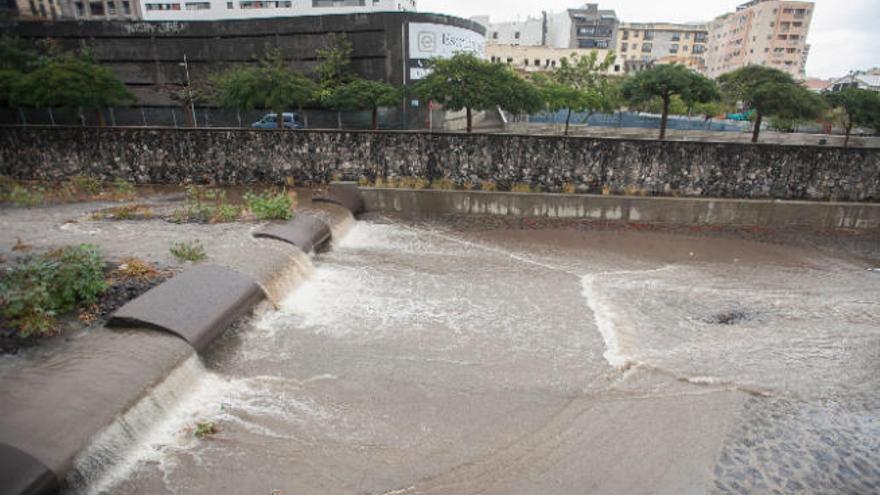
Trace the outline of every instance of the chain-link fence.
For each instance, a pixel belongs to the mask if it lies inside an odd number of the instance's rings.
[[[123,126],[190,127],[249,128],[267,114],[267,110],[257,110],[238,112],[212,107],[195,107],[194,111],[180,107],[126,107],[97,110],[82,110],[67,108],[0,108],[0,124],[50,125]],[[309,129],[370,129],[372,125],[372,111],[338,112],[315,109],[304,110],[302,117]],[[414,130],[429,129],[433,123],[427,108],[409,105],[405,108],[381,108],[378,113],[378,125],[379,129],[402,130]]]

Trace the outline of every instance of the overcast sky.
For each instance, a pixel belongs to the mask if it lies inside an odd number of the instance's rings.
[[[809,76],[826,78],[842,76],[854,69],[864,69],[880,66],[880,31],[876,28],[880,19],[880,0],[815,0],[816,7],[808,42],[813,46],[806,70]],[[631,22],[643,22],[660,21],[681,22],[709,20],[725,12],[734,10],[743,0],[597,0],[601,8],[615,9],[620,20]],[[545,0],[538,2],[534,0],[418,0],[418,10],[425,12],[436,12],[466,17],[477,15],[488,15],[494,20],[515,20],[539,15],[541,10],[560,11],[587,3],[581,0]]]

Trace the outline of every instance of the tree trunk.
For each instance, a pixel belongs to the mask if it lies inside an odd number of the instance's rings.
[[[763,118],[762,114],[758,111],[756,111],[756,114],[752,140],[752,143],[757,143],[759,139],[761,126]]]
[[[106,123],[105,118],[101,109],[99,108],[100,109],[96,109],[96,114],[99,126],[101,127],[105,127]]]
[[[276,126],[278,130],[284,129],[284,119],[283,112],[277,112],[276,115]]]
[[[466,107],[467,132],[467,133],[471,133],[472,131],[472,110],[470,107]]]
[[[342,120],[341,111],[337,111],[337,126],[340,131],[342,128]]]
[[[660,133],[659,140],[665,140],[666,134],[666,130],[668,122],[668,117],[670,102],[670,97],[663,97],[663,108],[660,127]]]
[[[297,108],[299,109],[299,113],[302,119],[303,125],[303,129],[307,129],[308,127],[308,122],[306,113],[304,111],[302,106],[301,105]]]
[[[372,129],[377,131],[378,127],[378,107],[373,107],[372,112]]]
[[[569,135],[570,120],[571,118],[572,111],[569,107],[567,114],[567,116],[565,126],[565,130],[564,135],[567,136]]]
[[[851,135],[851,131],[853,126],[852,122],[849,122],[846,127],[846,132],[844,146],[845,148],[848,147],[850,140]]]

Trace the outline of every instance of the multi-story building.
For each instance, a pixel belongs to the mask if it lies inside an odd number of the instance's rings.
[[[82,20],[125,20],[142,19],[142,14],[140,0],[60,0],[64,18]]]
[[[604,60],[613,51],[606,49],[584,49],[556,48],[540,46],[533,46],[498,44],[489,43],[486,47],[486,55],[492,62],[506,64],[517,71],[529,73],[538,72],[548,72],[553,71],[560,66],[563,58],[572,59],[575,55],[583,57],[596,51],[599,62]],[[608,70],[608,74],[620,74],[622,70],[621,64],[614,64]]]
[[[416,0],[160,0],[63,0],[65,17],[87,20],[112,19],[141,19],[149,21],[181,21],[287,17],[311,15],[341,14],[416,10]],[[31,1],[50,1],[48,0],[27,0]]]
[[[491,23],[488,16],[473,17],[472,20],[481,24],[487,28],[487,42],[491,44],[504,45],[531,46],[545,46],[547,39],[547,17],[545,12],[540,18],[529,18],[524,21],[516,21],[496,23]]]
[[[13,0],[8,3],[4,9],[14,13],[13,15],[22,19],[31,20],[56,20],[62,17],[62,5],[59,0]]]
[[[637,71],[653,65],[668,64],[678,64],[687,66],[699,72],[706,72],[706,55],[709,38],[708,26],[704,24],[635,23],[620,23],[616,44],[617,62],[627,72]]]
[[[706,62],[708,67],[707,74],[713,78],[748,65],[761,65],[780,69],[799,79],[806,78],[805,68],[809,50],[807,39],[815,3],[800,1],[768,0],[753,0],[739,6],[736,12],[726,14],[715,19],[709,26],[710,38]]]
[[[607,49],[614,48],[619,21],[614,10],[600,10],[598,4],[586,4],[576,9],[569,9],[559,14],[547,15],[547,45],[556,48]]]

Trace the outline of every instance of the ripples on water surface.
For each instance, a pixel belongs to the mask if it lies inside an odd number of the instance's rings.
[[[291,486],[317,493],[349,493],[397,489],[458,486],[459,493],[503,486],[503,480],[541,464],[536,460],[521,469],[515,464],[535,451],[547,459],[574,457],[583,447],[566,452],[565,437],[577,438],[578,414],[553,413],[553,406],[569,412],[582,398],[587,412],[594,399],[644,397],[706,397],[729,389],[743,394],[738,407],[719,413],[732,418],[713,459],[704,459],[705,491],[723,493],[876,493],[880,482],[880,282],[875,274],[840,262],[803,265],[732,263],[652,263],[635,259],[630,267],[606,262],[586,251],[559,255],[501,242],[466,240],[465,235],[390,224],[360,223],[332,251],[316,258],[310,278],[274,311],[268,311],[229,335],[192,379],[193,391],[102,484],[117,493],[153,489],[192,494],[207,486],[251,487],[256,492]],[[221,431],[213,441],[194,441],[189,427],[197,420],[215,420]],[[602,435],[615,435],[613,428],[651,428],[651,423],[616,424],[614,415],[603,417]],[[455,485],[433,472],[447,469],[471,485]],[[534,430],[528,412],[549,417],[547,425]],[[537,484],[544,493],[566,493],[564,483],[553,489]],[[470,460],[479,474],[458,466]],[[518,437],[505,439],[505,431],[519,430]]]

